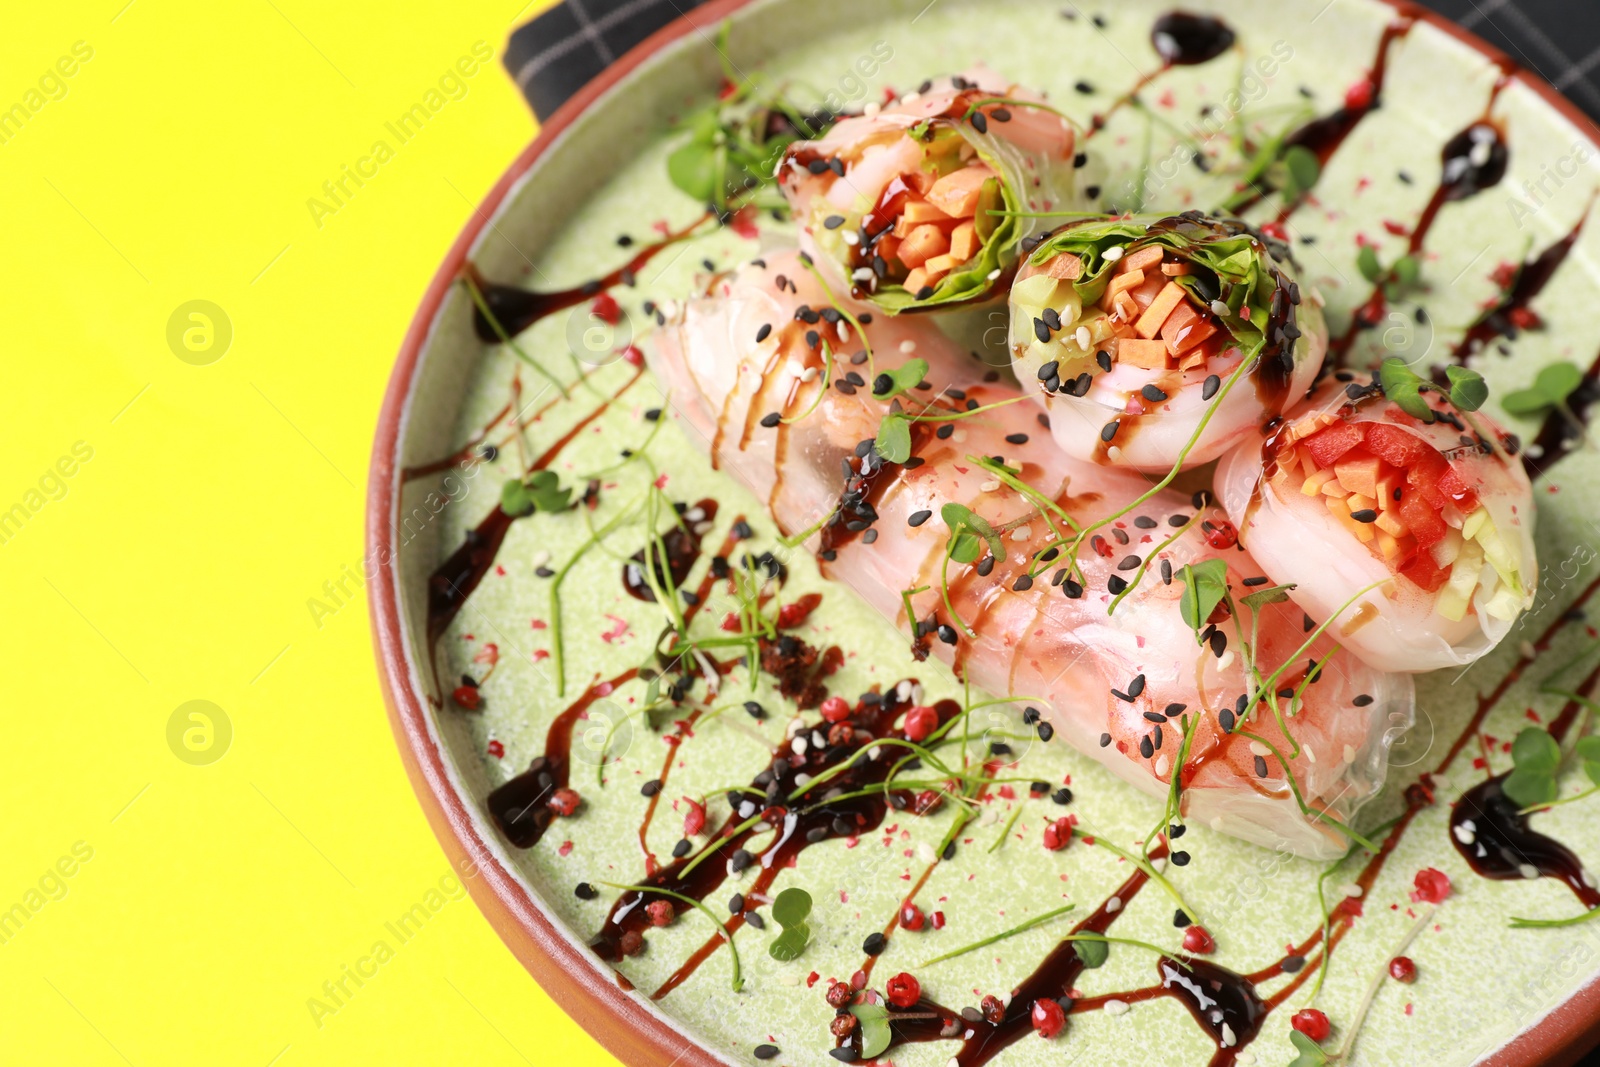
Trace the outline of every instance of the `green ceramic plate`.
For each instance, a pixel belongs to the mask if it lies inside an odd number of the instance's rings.
[[[748,551],[773,548],[774,529],[755,499],[711,467],[674,421],[655,381],[618,354],[651,343],[644,301],[683,298],[703,275],[793,239],[786,225],[760,215],[753,231],[706,227],[636,267],[636,287],[616,286],[617,324],[582,300],[545,316],[516,340],[526,357],[473,336],[469,293],[452,280],[465,258],[488,281],[553,292],[605,275],[703,210],[667,180],[674,118],[712,98],[721,79],[709,17],[700,26],[648,44],[589,106],[565,112],[484,209],[422,310],[380,429],[371,538],[394,553],[375,607],[397,723],[425,801],[453,856],[470,856],[488,876],[475,891],[515,949],[567,1007],[629,1061],[753,1063],[757,1045],[776,1045],[780,1064],[831,1065],[827,985],[864,967],[863,939],[890,924],[907,892],[944,924],[892,935],[869,984],[910,970],[930,997],[957,1010],[1013,989],[1134,870],[1106,848],[1042,849],[1042,826],[1068,809],[1109,842],[1132,848],[1160,816],[1159,807],[1061,744],[1014,742],[1020,774],[1073,789],[1072,807],[993,790],[945,863],[935,854],[953,825],[951,807],[921,818],[891,811],[878,833],[809,847],[772,888],[803,887],[814,900],[805,952],[786,963],[768,953],[778,925],[736,930],[743,988],[732,990],[733,952],[711,942],[712,920],[693,911],[648,936],[648,949],[612,968],[585,950],[624,885],[671,858],[695,799],[708,797],[712,829],[730,816],[724,790],[749,783],[784,741],[794,703],[736,670],[714,700],[699,686],[681,708],[646,715],[647,684],[618,678],[647,659],[664,611],[624,592],[626,558],[644,546],[644,513],[629,511],[658,480],[665,500],[721,504],[704,537],[707,558],[742,514],[756,533]],[[731,61],[813,104],[850,107],[981,61],[1081,118],[1110,114],[1088,146],[1102,201],[1175,211],[1227,202],[1248,172],[1234,136],[1256,146],[1313,116],[1357,118],[1294,211],[1273,191],[1247,214],[1283,223],[1341,335],[1373,293],[1362,242],[1385,268],[1411,254],[1416,277],[1352,343],[1349,360],[1364,367],[1383,348],[1444,363],[1514,279],[1514,265],[1570,240],[1570,250],[1538,293],[1505,312],[1472,362],[1500,399],[1559,362],[1590,372],[1600,338],[1599,228],[1580,232],[1599,173],[1587,126],[1467,41],[1425,20],[1398,32],[1396,8],[1371,0],[1200,1],[1238,32],[1238,49],[1206,64],[1162,71],[1149,31],[1166,4],[1134,0],[1099,7],[1020,0],[767,1],[734,10]],[[1159,983],[1156,952],[1124,944],[1073,982],[1081,1007],[1054,1041],[1029,1033],[991,1059],[996,1065],[1290,1063],[1290,1016],[1313,1001],[1334,1021],[1325,1049],[1353,1064],[1535,1062],[1577,1040],[1599,1012],[1581,993],[1600,969],[1600,923],[1512,930],[1509,917],[1567,918],[1583,912],[1573,892],[1553,877],[1494,882],[1473,874],[1449,838],[1451,803],[1488,774],[1510,768],[1509,739],[1569,704],[1540,686],[1596,638],[1574,609],[1592,590],[1600,528],[1594,447],[1558,456],[1559,410],[1546,431],[1537,523],[1543,575],[1539,605],[1501,649],[1465,673],[1421,677],[1416,728],[1396,746],[1388,788],[1360,817],[1386,845],[1381,869],[1360,853],[1334,871],[1192,827],[1184,843],[1194,862],[1166,873],[1217,940],[1212,962],[1245,974],[1275,967],[1293,949],[1311,958],[1301,975],[1262,978],[1256,992],[1273,1007],[1252,1041],[1224,1051],[1173,996],[1106,1004],[1106,996]],[[904,640],[799,552],[788,555],[782,602],[820,592],[821,604],[797,634],[844,654],[828,689],[848,696],[915,678],[931,700],[963,694],[944,666],[913,661]],[[486,796],[547,752],[557,720],[572,724],[570,784],[583,804],[526,849],[508,842],[488,818]],[[1500,181],[1463,199],[1443,201],[1411,253],[1450,139],[1480,121],[1495,127],[1510,156]],[[579,494],[596,484],[598,506],[495,524],[502,483],[548,453],[548,470]],[[1175,952],[1174,901],[1152,883],[1127,902],[1112,933]],[[1584,858],[1600,855],[1600,797],[1537,815],[1533,825]],[[1323,978],[1317,968],[1324,907],[1338,902],[1369,873]],[[963,1048],[957,1039],[898,1045],[887,1055],[903,1067],[945,1064]],[[928,960],[1071,903],[1076,911],[946,963]],[[1449,877],[1450,896],[1419,926],[1413,879],[1428,867]],[[1381,825],[1407,810],[1406,789],[1429,771],[1434,800],[1387,840]],[[976,714],[973,731],[1026,734],[1012,705]],[[718,923],[760,867],[732,876],[707,899]],[[1414,927],[1414,984],[1379,977]],[[719,585],[693,624],[709,634],[733,605]],[[428,627],[464,574],[475,583],[446,626]],[[1200,141],[1214,158],[1207,173],[1185,162],[1184,145]],[[478,686],[476,712],[451,697],[465,674]],[[1382,56],[1381,108],[1363,89]],[[1561,778],[1564,796],[1589,785],[1576,768]],[[1148,74],[1138,106],[1112,104]],[[1506,418],[1531,443],[1541,419]],[[1593,660],[1553,684],[1579,687]],[[740,706],[750,698],[771,712],[758,722]],[[640,786],[667,776],[654,801]],[[1374,998],[1352,1047],[1352,1023]],[[703,556],[685,586],[702,583]]]

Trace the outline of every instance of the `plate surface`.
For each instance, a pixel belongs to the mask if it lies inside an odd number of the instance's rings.
[[[642,532],[625,527],[596,548],[579,513],[512,522],[463,606],[430,642],[430,579],[487,521],[523,458],[502,413],[509,403],[527,415],[524,451],[579,488],[598,473],[600,526],[660,476],[671,500],[719,502],[708,550],[745,514],[765,549],[774,533],[758,502],[710,466],[674,420],[645,417],[667,400],[617,352],[650,342],[644,299],[682,298],[710,263],[721,269],[787,239],[786,227],[761,217],[755,237],[709,229],[638,266],[637,287],[614,290],[625,317],[615,328],[590,316],[587,300],[535,323],[518,344],[569,387],[568,399],[506,348],[484,346],[471,331],[471,297],[455,280],[468,260],[488,280],[549,292],[613,272],[658,233],[693,223],[700,210],[666,180],[671,120],[713,93],[721,76],[710,38],[722,13],[733,16],[732,58],[739,70],[797,83],[801,99],[850,104],[982,61],[1086,121],[1159,66],[1148,32],[1167,5],[1134,0],[1098,9],[1014,0],[877,3],[771,1],[714,5],[657,36],[562,110],[496,188],[446,260],[401,354],[376,442],[368,539],[385,566],[372,604],[385,684],[407,766],[447,852],[476,866],[472,892],[516,953],[571,1014],[629,1063],[750,1063],[757,1043],[778,1044],[783,1064],[829,1064],[825,983],[863,967],[862,938],[890,922],[903,896],[927,874],[916,899],[947,917],[944,930],[896,934],[873,979],[914,969],[932,997],[958,1008],[1017,985],[1072,924],[1117,890],[1129,869],[1103,848],[1040,849],[1042,822],[1062,812],[1046,799],[994,798],[949,863],[932,863],[950,813],[900,820],[854,845],[821,843],[775,883],[805,887],[817,901],[806,955],[785,965],[767,955],[771,931],[739,930],[744,991],[730,991],[730,952],[717,950],[667,994],[651,999],[709,939],[710,923],[693,913],[650,935],[648,951],[622,964],[623,981],[585,948],[618,891],[580,900],[577,883],[634,883],[682,837],[685,800],[750,782],[782,738],[787,712],[757,724],[738,711],[688,727],[633,719],[644,683],[603,684],[641,663],[661,622],[660,609],[623,592],[623,559],[644,546]],[[1600,227],[1580,231],[1600,171],[1586,126],[1549,91],[1513,77],[1468,39],[1423,19],[1396,33],[1397,9],[1371,0],[1266,2],[1194,3],[1236,29],[1244,56],[1161,73],[1088,144],[1106,198],[1124,195],[1148,159],[1147,202],[1159,210],[1214,205],[1237,188],[1228,126],[1201,113],[1238,92],[1245,121],[1270,134],[1302,108],[1329,115],[1385,56],[1382,106],[1363,117],[1329,159],[1310,202],[1284,221],[1340,335],[1373,291],[1357,263],[1363,241],[1387,264],[1404,255],[1440,179],[1444,143],[1487,115],[1510,150],[1505,176],[1491,188],[1442,206],[1420,241],[1421,287],[1400,297],[1352,344],[1350,361],[1363,366],[1383,347],[1442,363],[1501,290],[1496,269],[1574,239],[1513,337],[1497,338],[1471,360],[1501,397],[1555,361],[1594,364]],[[1555,930],[1509,930],[1508,916],[1566,917],[1582,906],[1553,878],[1497,883],[1474,875],[1449,841],[1450,803],[1487,773],[1509,768],[1508,741],[1532,717],[1548,723],[1568,701],[1538,691],[1549,674],[1595,640],[1568,612],[1591,593],[1600,519],[1593,448],[1560,458],[1538,482],[1542,594],[1537,609],[1499,651],[1463,675],[1420,678],[1418,726],[1397,748],[1388,789],[1362,815],[1370,827],[1405,811],[1404,788],[1429,771],[1438,801],[1417,811],[1373,875],[1315,1002],[1338,1023],[1350,1017],[1413,919],[1412,877],[1424,867],[1446,872],[1454,891],[1409,950],[1420,971],[1415,985],[1382,982],[1350,1063],[1549,1063],[1585,1038],[1599,1014],[1600,923]],[[1194,828],[1185,842],[1195,861],[1173,877],[1220,944],[1214,961],[1243,973],[1266,968],[1319,931],[1318,877],[1325,869]],[[797,553],[782,598],[823,594],[802,635],[847,654],[829,689],[848,695],[915,677],[932,697],[961,695],[947,669],[912,659],[902,639]],[[1122,1014],[1085,1012],[1053,1043],[1028,1035],[992,1063],[1207,1063],[1217,1046],[1174,999],[1158,997]],[[552,724],[578,701],[571,778],[585,805],[528,849],[510,845],[486,816],[486,796],[546,751]],[[1108,840],[1132,843],[1160,816],[1157,806],[1063,746],[1031,745],[1017,773],[1073,787],[1073,812]],[[1126,946],[1077,982],[1086,997],[1156,982],[1155,955]],[[1115,933],[1175,949],[1171,901],[1148,887],[1127,907]],[[1589,801],[1540,815],[1537,826],[1584,857],[1600,852],[1600,824]],[[1308,981],[1271,1015],[1238,1062],[1289,1062],[1288,1018],[1310,994]],[[915,965],[1070,902],[1076,914],[934,968]],[[957,1046],[941,1042],[895,1048],[899,1065],[944,1064]],[[1180,134],[1224,153],[1209,175],[1181,161]],[[582,550],[561,588],[562,671],[556,671],[551,577]],[[482,683],[482,710],[466,714],[449,696],[463,673]],[[1360,856],[1326,879],[1331,900],[1363,871]],[[746,699],[743,674],[733,674],[720,704]],[[668,785],[653,805],[638,785],[666,773]],[[616,464],[648,439],[648,463]],[[1279,214],[1274,198],[1250,210],[1259,222]],[[749,876],[710,896],[715,911]],[[755,696],[775,710],[787,704],[764,686]],[[700,625],[713,625],[727,605],[709,604]],[[1530,442],[1540,424],[1507,420]],[[992,726],[1017,729],[1009,709]],[[1268,998],[1289,980],[1262,982]]]

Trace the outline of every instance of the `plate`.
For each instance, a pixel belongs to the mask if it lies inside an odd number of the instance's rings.
[[[728,17],[736,70],[804,84],[818,104],[850,106],[981,60],[1086,122],[1106,118],[1091,141],[1104,198],[1143,182],[1152,208],[1183,210],[1237,193],[1238,172],[1186,163],[1178,146],[1197,138],[1221,147],[1233,130],[1202,103],[1241,111],[1264,137],[1302,112],[1336,117],[1319,128],[1330,152],[1308,201],[1281,219],[1282,195],[1251,205],[1250,218],[1284,225],[1358,365],[1384,348],[1437,364],[1463,354],[1500,396],[1528,386],[1542,367],[1568,361],[1590,375],[1567,406],[1580,417],[1594,393],[1599,227],[1584,229],[1597,174],[1592,128],[1560,95],[1422,10],[1365,0],[1189,4],[1237,31],[1242,56],[1163,71],[1149,36],[1167,5],[1139,1],[1088,8],[1023,0],[709,4],[648,40],[555,115],[504,176],[448,254],[416,315],[393,376],[374,445],[368,552],[382,566],[372,603],[382,678],[403,757],[434,828],[493,925],[549,993],[627,1064],[755,1063],[754,1049],[771,1044],[775,1063],[833,1064],[824,993],[865,966],[864,938],[885,928],[912,890],[930,919],[921,931],[898,930],[875,966],[873,989],[898,970],[955,1008],[1007,993],[1038,967],[1073,924],[1125,890],[1130,866],[1102,848],[1040,848],[1042,825],[1062,810],[1023,791],[987,804],[939,860],[951,813],[889,813],[878,832],[810,847],[772,886],[807,888],[810,940],[799,960],[780,962],[767,951],[778,930],[739,927],[742,991],[732,991],[733,952],[712,935],[711,919],[688,911],[614,968],[587,947],[620,890],[644,876],[649,857],[666,863],[693,817],[693,803],[748,783],[765,765],[789,718],[783,698],[759,688],[752,698],[776,713],[750,718],[743,677],[660,722],[638,714],[647,684],[627,672],[641,662],[662,619],[659,607],[624,590],[629,555],[644,545],[627,521],[605,529],[629,500],[708,501],[702,555],[685,586],[718,596],[705,559],[747,518],[752,556],[770,547],[774,532],[759,503],[709,467],[629,348],[650,344],[646,301],[679,299],[708,266],[723,269],[785,239],[770,217],[694,228],[702,209],[669,184],[665,160],[682,136],[670,124],[710,98],[723,77],[714,44]],[[1398,746],[1384,795],[1362,812],[1383,850],[1321,879],[1338,942],[1315,1003],[1335,1021],[1330,1051],[1372,991],[1348,1063],[1563,1062],[1600,1031],[1600,924],[1512,929],[1509,917],[1572,918],[1583,909],[1561,880],[1479,877],[1451,839],[1452,805],[1510,762],[1509,740],[1531,722],[1572,721],[1549,679],[1596,640],[1582,612],[1596,589],[1595,449],[1572,437],[1561,412],[1506,421],[1535,450],[1542,570],[1539,604],[1497,652],[1463,674],[1420,678],[1418,724]],[[1310,957],[1297,973],[1261,975],[1256,991],[1273,1008],[1249,1040],[1223,1047],[1172,995],[1108,1000],[1158,982],[1160,956],[1135,944],[1075,978],[1079,1008],[1051,1041],[1029,1033],[992,1056],[969,1045],[960,1063],[1289,1063],[1289,1020],[1322,972],[1319,866],[1196,829],[1185,843],[1195,862],[1171,876],[1218,941],[1213,963],[1245,974],[1281,970],[1286,955]],[[816,592],[822,600],[797,634],[841,653],[829,690],[851,695],[916,678],[930,699],[964,697],[946,668],[922,662],[801,553],[783,559],[785,604]],[[1108,842],[1135,842],[1158,808],[1064,746],[1024,745],[1023,772],[1074,793],[1069,809]],[[581,806],[535,842],[503,832],[533,760],[564,746]],[[475,335],[467,266],[493,297],[510,287],[556,294],[517,342],[528,361]],[[543,465],[597,508],[512,521],[498,517],[503,483],[520,465]],[[1500,179],[1482,190],[1444,179],[1445,159],[1484,126],[1508,153]],[[1117,918],[1117,935],[1175,951],[1172,902],[1147,885]],[[1561,806],[1535,818],[1541,832],[1583,858],[1600,852],[1592,802]],[[1413,254],[1419,283],[1379,308],[1363,272],[1363,244],[1386,266]],[[896,1045],[897,1064],[945,1064],[963,1045],[954,1040]],[[1395,948],[1415,925],[1415,983],[1382,977]],[[954,960],[934,957],[1074,905],[1074,910]],[[1420,926],[1419,872],[1438,871],[1450,891]],[[996,706],[976,742],[1016,731],[1015,709]],[[727,896],[760,874],[731,876],[707,901],[721,923]],[[617,311],[582,287],[611,278]]]

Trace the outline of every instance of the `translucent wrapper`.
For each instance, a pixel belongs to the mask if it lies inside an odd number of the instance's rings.
[[[978,66],[963,76],[945,78],[870,115],[841,120],[822,139],[791,144],[775,174],[800,226],[802,246],[842,285],[890,313],[948,306],[987,299],[1016,260],[1018,243],[1036,231],[1040,223],[1004,213],[1049,211],[1076,206],[1073,129],[1063,118],[1028,103],[1043,104],[1042,98]]]
[[[1113,515],[1149,487],[1143,477],[1073,461],[1042,433],[1025,402],[947,423],[914,422],[910,468],[856,448],[876,435],[888,405],[865,389],[817,391],[826,354],[806,338],[805,312],[828,306],[827,296],[793,256],[775,256],[718,283],[658,334],[651,363],[672,394],[674,409],[720,465],[766,499],[779,526],[791,534],[823,524],[810,542],[830,577],[847,584],[910,637],[921,654],[936,654],[992,694],[1027,694],[1064,739],[1142,790],[1160,797],[1182,766],[1184,817],[1265,846],[1323,859],[1343,854],[1349,839],[1328,820],[1345,822],[1383,783],[1389,745],[1412,721],[1410,679],[1380,673],[1302,631],[1300,611],[1286,602],[1263,604],[1253,649],[1265,676],[1287,663],[1280,678],[1251,685],[1243,649],[1255,622],[1241,598],[1258,572],[1248,554],[1208,544],[1186,497],[1161,494],[1084,541],[1074,578],[1052,582],[1066,555],[1035,564],[1067,528],[1062,515],[1013,489],[977,460],[1002,455],[1009,472],[1082,526]],[[925,320],[877,316],[865,327],[881,369],[904,362],[903,341],[929,362],[928,391],[911,390],[900,399],[907,408],[937,414],[1018,398],[1015,390],[976,381],[982,369]],[[1237,619],[1221,618],[1204,645],[1180,609],[1185,565],[1224,559],[1241,610]],[[994,535],[970,565],[948,560],[945,507],[954,503],[982,517]],[[1139,583],[1110,611],[1114,580]],[[848,324],[833,334],[847,351],[861,342]],[[767,429],[761,420],[776,410],[793,420]],[[1257,690],[1265,697],[1246,717],[1240,711]],[[1186,728],[1193,731],[1186,763],[1179,756]],[[947,438],[932,432],[939,424],[956,427]],[[859,315],[868,308],[851,302],[840,308]]]
[[[1506,437],[1479,415],[1474,418],[1497,439],[1497,449],[1481,445],[1470,425],[1436,393],[1425,394],[1439,415],[1431,425],[1419,421],[1382,396],[1364,379],[1328,383],[1268,438],[1248,440],[1221,462],[1216,475],[1217,494],[1238,524],[1241,538],[1274,582],[1294,584],[1292,599],[1319,623],[1341,612],[1330,630],[1346,648],[1381,670],[1417,672],[1468,665],[1497,646],[1534,598],[1538,573],[1534,546],[1532,489],[1521,463],[1507,453]]]
[[[1327,348],[1327,330],[1317,298],[1300,291],[1286,245],[1247,229],[1241,222],[1193,213],[1170,217],[1144,216],[1089,219],[1058,230],[1033,249],[1011,289],[1009,341],[1016,375],[1050,412],[1055,439],[1071,456],[1104,465],[1165,473],[1181,460],[1186,468],[1210,462],[1298,402],[1314,382]]]

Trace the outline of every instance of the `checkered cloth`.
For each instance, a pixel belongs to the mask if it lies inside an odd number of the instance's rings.
[[[613,61],[668,22],[698,6],[704,0],[565,0],[515,31],[505,51],[504,63],[538,117],[546,117]],[[1425,0],[1426,4],[1485,38],[1520,64],[1544,77],[1594,117],[1600,120],[1600,5],[1593,0]]]

